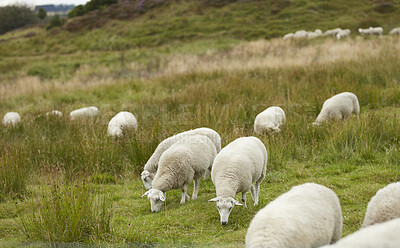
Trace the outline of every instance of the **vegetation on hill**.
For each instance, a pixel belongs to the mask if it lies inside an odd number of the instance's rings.
[[[8,6],[0,7],[0,35],[15,29],[27,26],[27,25],[31,25],[35,24],[39,21],[38,20],[35,14],[31,9],[26,6],[20,5],[22,6]]]

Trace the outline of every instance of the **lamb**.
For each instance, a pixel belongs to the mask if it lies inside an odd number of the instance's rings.
[[[400,27],[396,27],[398,28],[394,28],[388,33],[391,35],[400,35]]]
[[[368,205],[363,224],[362,226],[365,227],[390,220],[396,218],[400,218],[400,182],[395,182],[397,183],[392,183],[381,189],[377,192],[375,196],[372,197]]]
[[[294,35],[293,33],[287,33],[289,34],[285,34],[283,37],[283,40],[291,39],[295,36]]]
[[[220,221],[222,225],[226,225],[232,209],[235,205],[243,205],[233,198],[241,191],[243,204],[246,208],[246,193],[250,190],[255,205],[257,206],[260,189],[260,184],[266,175],[267,157],[267,151],[263,143],[257,137],[243,137],[235,140],[222,149],[220,153],[216,157],[213,164],[211,174],[211,179],[215,186],[217,196],[209,201],[215,202],[220,215]],[[255,181],[257,186],[252,185]]]
[[[63,115],[61,111],[57,110],[53,110],[48,112],[47,111],[46,116],[53,116],[62,117]]]
[[[343,92],[332,97],[326,100],[323,105],[321,111],[313,124],[314,125],[318,125],[329,120],[334,120],[347,119],[351,114],[355,114],[358,116],[360,112],[360,108],[357,96],[352,93],[348,92]]]
[[[109,122],[107,131],[108,135],[114,137],[118,137],[116,138],[123,136],[123,129],[130,128],[137,129],[137,121],[135,117],[132,113],[124,111],[122,111],[115,115]]]
[[[361,35],[377,35],[382,36],[383,32],[383,28],[381,27],[369,27],[368,29],[364,29],[360,28],[358,30]]]
[[[324,246],[321,248],[399,248],[400,240],[399,229],[400,231],[400,217],[386,222],[363,228],[356,232],[347,236],[339,241],[334,245]]]
[[[256,134],[261,135],[264,133],[271,133],[280,132],[279,126],[280,127],[285,121],[285,114],[282,108],[275,106],[273,106],[268,108],[256,116],[254,124],[254,130]]]
[[[146,189],[151,189],[152,185],[152,181],[157,171],[159,160],[161,155],[165,151],[173,144],[177,141],[189,135],[204,135],[211,139],[215,145],[218,154],[221,149],[221,138],[219,134],[215,131],[211,129],[202,127],[204,128],[199,128],[180,133],[166,139],[159,144],[154,152],[145,165],[142,173],[141,174],[141,178]],[[205,174],[207,178],[209,173],[209,172]]]
[[[96,116],[97,114],[98,116],[98,108],[93,106],[89,107],[86,107],[75,110],[70,112],[70,119],[73,120],[79,119],[82,118],[91,118]]]
[[[342,38],[350,37],[351,31],[350,29],[342,29],[344,30],[340,30],[336,35],[336,37],[338,40]]]
[[[335,29],[328,30],[324,32],[323,36],[336,36],[338,32],[339,32],[343,29],[339,28],[335,28]]]
[[[20,115],[16,112],[9,112],[5,114],[2,120],[3,125],[6,126],[10,127],[11,126],[15,126],[20,123],[21,119]]]
[[[194,187],[192,199],[196,199],[198,194],[200,179],[210,168],[217,153],[216,147],[215,146],[211,139],[204,135],[189,135],[177,141],[161,155],[159,162],[159,167],[153,181],[153,188],[147,191],[142,197],[147,195],[151,205],[151,210],[153,213],[161,210],[162,203],[166,201],[166,192],[172,189],[182,188],[182,193],[181,204],[190,199],[189,195],[187,193],[187,188],[189,183],[194,179]]]
[[[247,248],[263,247],[264,248],[284,248],[288,247],[295,248],[312,248],[335,242],[340,239],[342,231],[342,213],[338,197],[332,190],[324,186],[313,183],[306,183],[292,188],[291,190],[281,195],[258,212],[254,217],[249,226],[245,240]]]

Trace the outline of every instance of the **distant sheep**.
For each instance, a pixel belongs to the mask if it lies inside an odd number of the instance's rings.
[[[360,28],[358,30],[361,35],[377,35],[382,36],[383,32],[383,28],[381,27],[369,27],[368,29],[364,29]]]
[[[293,36],[293,38],[298,39],[307,38],[308,34],[307,31],[303,30],[298,30],[300,31],[296,31]]]
[[[324,122],[331,120],[337,120],[346,119],[352,114],[360,115],[360,108],[357,96],[352,93],[348,92],[343,92],[332,97],[326,100],[323,105],[321,111],[313,124],[314,125],[318,125]]]
[[[9,112],[5,114],[2,120],[3,125],[8,126],[15,126],[20,123],[21,119],[20,115],[16,112]]]
[[[211,139],[215,146],[218,153],[221,149],[221,138],[219,134],[215,131],[209,128],[203,128],[199,128],[180,133],[166,139],[159,144],[154,152],[145,165],[142,173],[141,174],[141,178],[146,189],[151,189],[152,185],[152,181],[157,171],[158,167],[159,160],[162,154],[166,150],[177,141],[189,135],[204,135]],[[208,176],[209,172],[205,175]]]
[[[289,34],[286,34],[283,36],[283,40],[292,39],[294,37],[294,33],[287,33]]]
[[[322,248],[400,248],[400,218],[396,219],[363,228],[356,232],[347,236],[340,240],[334,245],[324,246]]]
[[[336,35],[336,37],[338,40],[342,38],[350,37],[351,31],[350,29],[342,29],[344,30],[340,30]]]
[[[294,187],[280,196],[258,212],[254,217],[249,226],[245,240],[247,248],[254,248],[258,247],[271,248],[315,248],[327,244],[333,243],[340,239],[342,231],[342,213],[338,197],[332,190],[324,186],[312,183],[308,183]]]
[[[398,28],[394,28],[388,33],[391,35],[400,35],[400,27],[396,27]]]
[[[190,199],[189,195],[187,193],[188,184],[193,180],[194,182],[194,187],[192,199],[196,199],[198,194],[200,178],[203,177],[210,168],[217,153],[215,145],[207,136],[201,135],[190,135],[177,141],[166,150],[161,156],[159,162],[159,167],[153,181],[152,188],[146,192],[143,196],[147,195],[151,205],[151,212],[158,212],[161,210],[162,204],[166,199],[166,192],[173,189],[182,189],[182,193],[181,204]]]
[[[324,32],[323,36],[336,36],[338,32],[339,33],[342,29],[340,28],[336,28],[334,29],[328,30]]]
[[[268,108],[256,116],[254,124],[254,130],[256,134],[261,135],[264,133],[269,133],[280,132],[280,131],[279,127],[284,124],[286,119],[285,114],[282,108],[275,106],[273,106]]]
[[[216,157],[212,166],[211,177],[216,189],[216,197],[210,200],[216,203],[220,216],[220,221],[222,225],[226,225],[232,208],[236,205],[243,205],[234,199],[237,193],[242,192],[242,200],[246,208],[246,193],[250,190],[255,205],[257,206],[260,189],[260,184],[266,175],[267,157],[267,151],[263,143],[257,137],[243,137],[235,140],[222,149],[220,153]],[[257,185],[254,187],[253,183]]]
[[[307,32],[307,38],[310,39],[316,38],[320,36],[322,36],[322,31],[320,29],[316,29],[314,32],[310,31],[312,32]]]
[[[61,111],[57,110],[53,110],[48,112],[47,111],[46,116],[53,116],[62,117],[63,115]]]
[[[128,128],[137,129],[137,121],[135,117],[132,113],[124,111],[122,111],[115,115],[110,121],[108,125],[107,133],[109,136],[116,137],[121,137],[123,134],[123,130]]]
[[[400,182],[395,182],[397,183],[392,183],[381,189],[377,192],[375,196],[372,197],[368,204],[367,210],[365,216],[364,221],[362,226],[365,227],[397,218],[400,218]],[[400,237],[400,231],[399,234]]]
[[[89,107],[86,107],[75,110],[70,112],[70,119],[73,120],[79,119],[82,118],[90,118],[94,117],[98,115],[98,108],[93,106]]]

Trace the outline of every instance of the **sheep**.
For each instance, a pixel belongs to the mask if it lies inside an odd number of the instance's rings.
[[[400,237],[399,233],[400,227],[400,217],[392,220],[363,228],[352,234],[351,234],[340,240],[334,245],[323,246],[322,248],[399,248],[400,244]]]
[[[222,225],[226,225],[232,209],[235,205],[243,205],[247,208],[246,201],[246,193],[250,190],[255,205],[257,206],[260,189],[260,184],[264,178],[266,173],[267,159],[267,151],[263,143],[257,137],[243,137],[235,140],[222,149],[215,159],[212,167],[211,176],[212,181],[216,189],[216,197],[208,201],[215,202],[220,215],[220,221]],[[241,191],[243,204],[240,203],[233,198]],[[257,186],[252,185],[255,181]]]
[[[323,36],[337,36],[335,35],[343,29],[340,28],[336,28],[334,29],[328,30],[324,32]]]
[[[53,110],[48,112],[47,111],[46,116],[53,116],[62,117],[63,115],[61,111],[57,110]]]
[[[336,35],[336,37],[338,40],[342,38],[350,37],[351,31],[350,29],[342,29],[344,30],[340,30]]]
[[[128,128],[132,128],[136,130],[137,128],[137,121],[135,117],[132,113],[124,111],[122,111],[115,115],[110,121],[108,125],[107,133],[109,136],[116,137],[121,137],[123,134],[123,129]]]
[[[254,124],[254,130],[256,134],[260,135],[264,133],[269,133],[280,132],[280,128],[279,130],[280,125],[284,124],[285,120],[286,119],[285,114],[282,108],[275,106],[273,106],[268,108],[256,116]]]
[[[6,126],[15,126],[20,123],[21,119],[20,115],[16,112],[9,112],[5,114],[2,120],[3,125]]]
[[[400,27],[396,27],[398,28],[394,28],[388,33],[391,35],[400,35]]]
[[[166,139],[159,144],[154,152],[145,165],[142,173],[141,174],[141,178],[145,187],[148,191],[152,186],[152,181],[157,171],[159,160],[161,155],[165,151],[173,144],[177,141],[189,135],[204,135],[208,137],[212,140],[216,147],[217,153],[221,150],[221,138],[219,134],[215,131],[211,129],[202,127],[204,128],[199,128],[180,133]],[[207,172],[205,177],[208,177],[209,172]]]
[[[343,92],[332,97],[326,100],[323,105],[321,111],[313,124],[314,125],[319,125],[324,122],[330,120],[334,120],[347,119],[351,114],[355,114],[358,116],[360,112],[360,108],[358,100],[356,95],[352,93],[348,92]]]
[[[316,38],[322,35],[322,31],[320,29],[316,29],[314,32],[310,31],[312,32],[307,32],[307,36],[309,40],[310,39]]]
[[[313,183],[307,183],[294,187],[289,191],[281,195],[258,212],[254,217],[249,226],[245,240],[247,248],[263,247],[264,248],[283,248],[287,247],[296,248],[312,248],[335,242],[340,239],[342,231],[342,213],[338,197],[332,190],[324,186]]]
[[[88,118],[95,117],[98,113],[98,108],[93,106],[89,107],[86,107],[75,110],[70,112],[70,118],[71,120],[75,120],[81,118]]]
[[[307,31],[303,30],[298,30],[300,31],[296,31],[293,36],[293,38],[298,39],[307,38]]]
[[[189,195],[187,193],[188,184],[193,180],[194,182],[194,188],[192,198],[193,200],[197,198],[199,187],[200,179],[210,168],[217,153],[216,147],[215,146],[211,139],[204,135],[189,135],[177,141],[166,150],[161,156],[159,162],[159,167],[153,181],[153,188],[147,191],[142,197],[147,195],[151,205],[151,210],[153,213],[161,210],[162,203],[166,201],[166,192],[173,189],[182,188],[182,193],[181,204],[190,199]]]
[[[291,39],[295,36],[294,35],[293,33],[287,33],[289,34],[285,34],[283,37],[283,40]]]
[[[368,204],[367,209],[362,227],[365,227],[390,220],[396,218],[400,218],[400,182],[395,182],[397,183],[392,183],[381,189],[377,192],[375,196],[372,197]]]
[[[382,36],[383,32],[383,28],[381,27],[369,27],[368,29],[364,29],[360,28],[358,30],[361,35],[377,35]]]

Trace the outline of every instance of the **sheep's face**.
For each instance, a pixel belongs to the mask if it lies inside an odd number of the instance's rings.
[[[162,191],[155,189],[151,189],[147,191],[142,197],[146,195],[147,195],[149,200],[150,200],[151,206],[151,211],[154,213],[159,212],[161,209],[163,202],[165,202],[166,198],[164,193]]]
[[[146,190],[150,190],[152,187],[152,182],[151,173],[149,171],[145,170],[141,173],[141,178],[144,185],[146,189]]]
[[[208,201],[215,201],[220,215],[220,221],[222,225],[226,225],[228,222],[228,220],[230,213],[235,205],[242,205],[242,204],[238,202],[238,201],[231,197],[217,197]]]

